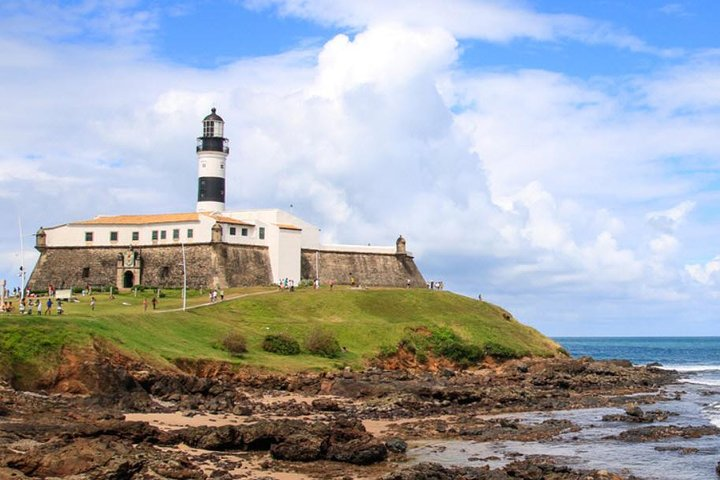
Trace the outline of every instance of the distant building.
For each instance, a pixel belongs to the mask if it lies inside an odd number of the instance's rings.
[[[131,288],[137,285],[180,287],[183,281],[182,262],[183,248],[187,259],[188,287],[205,288],[262,285],[286,281],[296,285],[303,279],[320,279],[321,283],[358,284],[369,286],[406,286],[409,279],[412,286],[422,287],[426,284],[401,236],[394,246],[379,247],[348,245],[321,245],[319,228],[287,212],[275,209],[225,212],[225,170],[229,152],[228,141],[224,136],[224,122],[214,109],[203,121],[203,136],[198,138],[198,192],[196,212],[145,215],[98,216],[93,219],[40,229],[36,236],[36,247],[41,254],[28,283],[29,289],[44,290],[51,284],[58,288],[113,285],[119,288]]]

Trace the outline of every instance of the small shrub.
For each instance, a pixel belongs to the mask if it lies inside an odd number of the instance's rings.
[[[416,355],[416,359],[418,363],[422,364],[426,364],[428,361],[429,360],[426,353],[424,352],[418,352]]]
[[[314,329],[309,335],[306,341],[306,347],[308,351],[314,354],[328,358],[335,358],[339,356],[341,352],[341,348],[339,342],[332,332],[321,329]]]
[[[461,341],[443,344],[439,349],[438,353],[442,356],[462,365],[467,365],[481,361],[484,355],[483,349],[477,345],[465,343]]]
[[[412,354],[416,354],[417,350],[415,343],[412,339],[408,338],[402,338],[398,344],[398,348],[401,348]]]
[[[398,350],[397,346],[386,345],[382,345],[378,354],[378,358],[384,359],[392,357],[396,354],[397,354]]]
[[[300,353],[300,345],[297,340],[296,340],[287,334],[275,334],[273,335],[267,335],[262,344],[263,350],[282,355],[296,355]]]
[[[246,339],[242,334],[235,332],[230,332],[223,338],[222,343],[223,347],[231,354],[237,356],[247,352],[247,343]]]
[[[519,356],[516,352],[507,347],[506,346],[491,342],[485,343],[484,350],[485,354],[494,358],[501,360],[505,360],[515,358]]]

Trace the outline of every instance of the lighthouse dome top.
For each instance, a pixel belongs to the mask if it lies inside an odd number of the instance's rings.
[[[207,116],[205,117],[203,121],[217,121],[224,122],[224,120],[220,116],[216,114],[216,108],[212,107],[214,108],[211,108],[211,113]]]

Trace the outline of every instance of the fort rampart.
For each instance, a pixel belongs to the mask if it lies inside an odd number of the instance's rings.
[[[49,284],[57,288],[83,287],[87,285],[127,287],[137,284],[168,288],[177,288],[183,285],[182,250],[180,245],[146,246],[135,248],[129,268],[124,259],[130,250],[126,247],[47,247],[42,249],[40,257],[28,283],[30,290],[45,290]],[[313,280],[319,274],[321,283],[350,284],[354,281],[356,285],[405,287],[409,279],[411,287],[425,287],[425,280],[410,255],[402,254],[347,252],[303,249],[301,253],[301,278]],[[225,243],[186,244],[187,284],[189,288],[229,287],[267,285],[273,283],[271,265],[267,248],[261,246],[233,245]],[[130,274],[132,279],[130,284],[123,284],[124,276]]]
[[[354,279],[355,285],[372,286],[384,286],[405,287],[410,279],[410,286],[423,288],[427,285],[412,256],[400,253],[392,254],[333,251],[302,249],[301,273],[303,278],[313,279],[318,277],[322,284],[327,284],[331,281],[337,284],[350,284]]]
[[[125,272],[134,271],[133,283],[161,287],[179,287],[183,286],[182,249],[180,245],[165,246],[146,246],[133,249],[137,256],[136,268],[124,268],[122,258],[128,251],[128,247],[49,247],[43,249],[27,286],[32,290],[45,290],[49,284],[59,288],[82,287],[86,285],[100,286],[115,285]],[[273,282],[267,247],[236,245],[218,243],[185,245],[188,288],[201,288],[235,286],[268,285]]]

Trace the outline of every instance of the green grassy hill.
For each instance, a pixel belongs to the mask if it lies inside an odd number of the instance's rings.
[[[90,311],[89,297],[80,297],[80,303],[66,303],[63,316],[0,315],[0,373],[6,377],[51,368],[58,363],[62,348],[87,346],[95,339],[105,340],[125,354],[156,365],[169,365],[179,359],[209,359],[282,371],[338,368],[345,365],[360,366],[380,353],[392,348],[414,328],[435,329],[445,326],[469,344],[498,346],[518,356],[529,355],[551,356],[557,354],[559,346],[535,330],[513,319],[499,307],[452,293],[414,289],[299,289],[294,292],[257,288],[227,290],[226,301],[185,311],[143,311],[142,301],[153,294],[149,291],[120,295],[111,300],[107,295],[97,295],[96,311]],[[304,353],[290,357],[264,352],[260,346],[265,336],[274,333],[287,333],[303,343],[309,332],[318,327],[331,331],[346,350],[338,358],[329,359]],[[222,337],[233,331],[246,336],[249,351],[241,357],[232,357],[221,346]],[[168,291],[158,304],[158,309],[178,308],[181,304],[178,291]],[[195,306],[208,301],[206,296],[194,291],[188,303]]]

